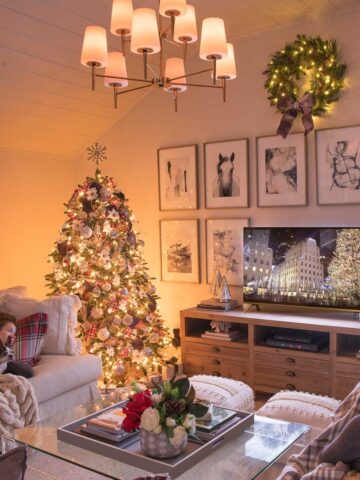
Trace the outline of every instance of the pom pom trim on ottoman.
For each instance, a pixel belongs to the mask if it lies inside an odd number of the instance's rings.
[[[277,393],[266,402],[264,406],[257,411],[258,415],[274,418],[291,422],[306,424],[317,428],[324,429],[329,426],[340,403],[338,400],[328,397],[304,392],[290,391],[282,391]]]
[[[196,375],[189,378],[191,384],[195,390],[197,400],[204,400],[210,403],[237,410],[241,410],[250,412],[254,411],[254,392],[248,385],[243,382],[227,378],[207,375]]]

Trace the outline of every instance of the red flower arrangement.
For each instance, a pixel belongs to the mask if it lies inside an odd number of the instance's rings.
[[[148,408],[153,406],[153,403],[150,390],[147,390],[140,392],[135,393],[130,399],[126,405],[127,406],[123,408],[123,412],[127,415],[122,424],[122,427],[125,431],[130,432],[140,427],[141,417],[144,411]]]

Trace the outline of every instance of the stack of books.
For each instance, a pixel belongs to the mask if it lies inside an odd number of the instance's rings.
[[[240,337],[240,332],[237,330],[231,330],[231,331],[224,333],[226,332],[205,331],[207,332],[201,334],[201,338],[215,339],[227,341],[234,341],[239,339]]]
[[[112,441],[112,442],[119,443],[127,440],[126,445],[133,443],[137,439],[135,437],[138,432],[137,431],[131,432],[127,432],[122,429],[122,423],[125,417],[122,408],[114,408],[89,419],[86,423],[81,426],[81,431],[89,435]]]
[[[225,302],[221,302],[216,299],[212,298],[205,300],[201,300],[199,304],[198,303],[198,308],[210,309],[214,309],[227,311],[236,308],[240,307],[240,303],[235,300],[231,299],[229,301]]]

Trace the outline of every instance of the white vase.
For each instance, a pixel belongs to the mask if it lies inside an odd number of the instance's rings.
[[[174,457],[180,454],[185,450],[187,445],[188,439],[187,435],[185,435],[183,440],[179,446],[173,446],[170,442],[167,436],[164,432],[157,434],[148,431],[144,429],[140,429],[140,442],[141,448],[144,454],[150,457],[157,458],[169,458]]]

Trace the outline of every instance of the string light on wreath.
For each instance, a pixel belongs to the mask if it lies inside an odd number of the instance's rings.
[[[340,96],[340,92],[344,85],[344,77],[347,66],[338,62],[338,52],[336,40],[324,40],[319,37],[309,37],[305,35],[297,35],[297,39],[291,43],[287,43],[283,49],[278,51],[273,54],[264,73],[266,76],[265,87],[268,93],[268,101],[283,114],[277,133],[286,138],[298,113],[302,115],[302,120],[306,134],[314,129],[313,116],[320,116],[326,112],[330,104],[338,100]],[[304,77],[309,77],[305,85],[305,91],[301,92],[299,84]]]

